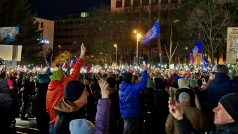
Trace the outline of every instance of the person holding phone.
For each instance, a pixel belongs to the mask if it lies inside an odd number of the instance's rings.
[[[119,101],[121,117],[123,118],[124,123],[124,127],[123,134],[138,134],[140,118],[141,114],[140,99],[140,91],[144,89],[147,84],[147,67],[145,63],[144,62],[143,68],[142,77],[141,81],[137,83],[133,83],[133,74],[128,72],[127,72],[123,74],[123,81],[119,86]]]

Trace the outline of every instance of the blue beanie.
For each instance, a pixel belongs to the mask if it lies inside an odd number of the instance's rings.
[[[64,98],[65,98],[72,102],[77,100],[81,95],[83,92],[85,87],[81,82],[77,81],[71,81],[65,86],[64,91]]]

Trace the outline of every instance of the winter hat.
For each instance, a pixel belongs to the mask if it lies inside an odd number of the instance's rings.
[[[184,92],[183,92],[179,94],[179,99],[177,100],[181,103],[182,102],[190,102],[190,95],[188,93]]]
[[[37,74],[35,77],[37,82],[38,81],[40,83],[49,83],[50,81],[50,79],[48,75],[46,74]]]
[[[178,79],[178,84],[179,88],[186,88],[190,85],[189,84],[188,80],[184,79],[185,78],[182,78]]]
[[[63,78],[64,74],[61,70],[57,70],[55,71],[54,71],[50,77],[51,80],[58,80],[59,81]]]
[[[132,79],[132,75],[133,77],[132,73],[129,73],[127,72],[123,74],[123,81],[128,82],[130,82]]]
[[[152,80],[148,79],[147,82],[147,88],[154,88],[154,82]]]
[[[93,134],[95,129],[95,127],[93,123],[87,120],[83,119],[75,119],[71,121],[69,126],[70,132],[72,134],[80,134],[78,133],[87,134]]]
[[[238,100],[238,93],[231,93],[227,95],[226,95],[221,98],[219,102],[220,102],[225,109],[229,114],[235,121],[236,122],[238,122],[238,102],[237,104]]]
[[[227,66],[225,65],[217,65],[217,71],[221,73],[228,74],[229,72],[229,70]]]
[[[110,77],[108,78],[106,79],[108,80],[106,80],[109,85],[109,88],[115,88],[116,82],[116,80],[114,78]]]
[[[156,89],[165,89],[167,85],[167,81],[161,78],[157,77],[158,78],[154,78],[155,88]]]
[[[81,95],[83,92],[85,87],[81,82],[77,81],[71,81],[65,86],[64,91],[64,98],[65,98],[72,102],[77,100]]]

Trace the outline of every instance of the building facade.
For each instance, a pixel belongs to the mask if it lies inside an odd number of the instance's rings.
[[[54,21],[48,20],[41,18],[36,18],[36,22],[38,23],[38,29],[42,31],[42,38],[40,39],[40,43],[42,46],[42,51],[40,52],[39,53],[40,56],[45,56],[48,52],[50,49],[54,49],[53,45],[54,43]]]

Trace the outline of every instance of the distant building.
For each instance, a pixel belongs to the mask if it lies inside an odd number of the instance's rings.
[[[56,49],[62,51],[66,50],[72,52],[79,52],[80,50],[81,43],[85,43],[87,46],[88,42],[85,41],[87,41],[93,38],[94,37],[93,33],[95,32],[87,32],[93,30],[93,28],[89,29],[90,28],[86,27],[89,22],[90,22],[89,19],[89,13],[87,12],[81,12],[79,13],[69,13],[65,14],[62,18],[55,20],[55,22],[54,49]]]
[[[36,18],[36,22],[39,24],[38,27],[39,30],[42,30],[42,38],[40,39],[40,43],[42,46],[42,50],[38,55],[42,56],[41,57],[46,55],[49,50],[55,48],[53,47],[54,41],[54,21],[48,20],[41,18]]]

